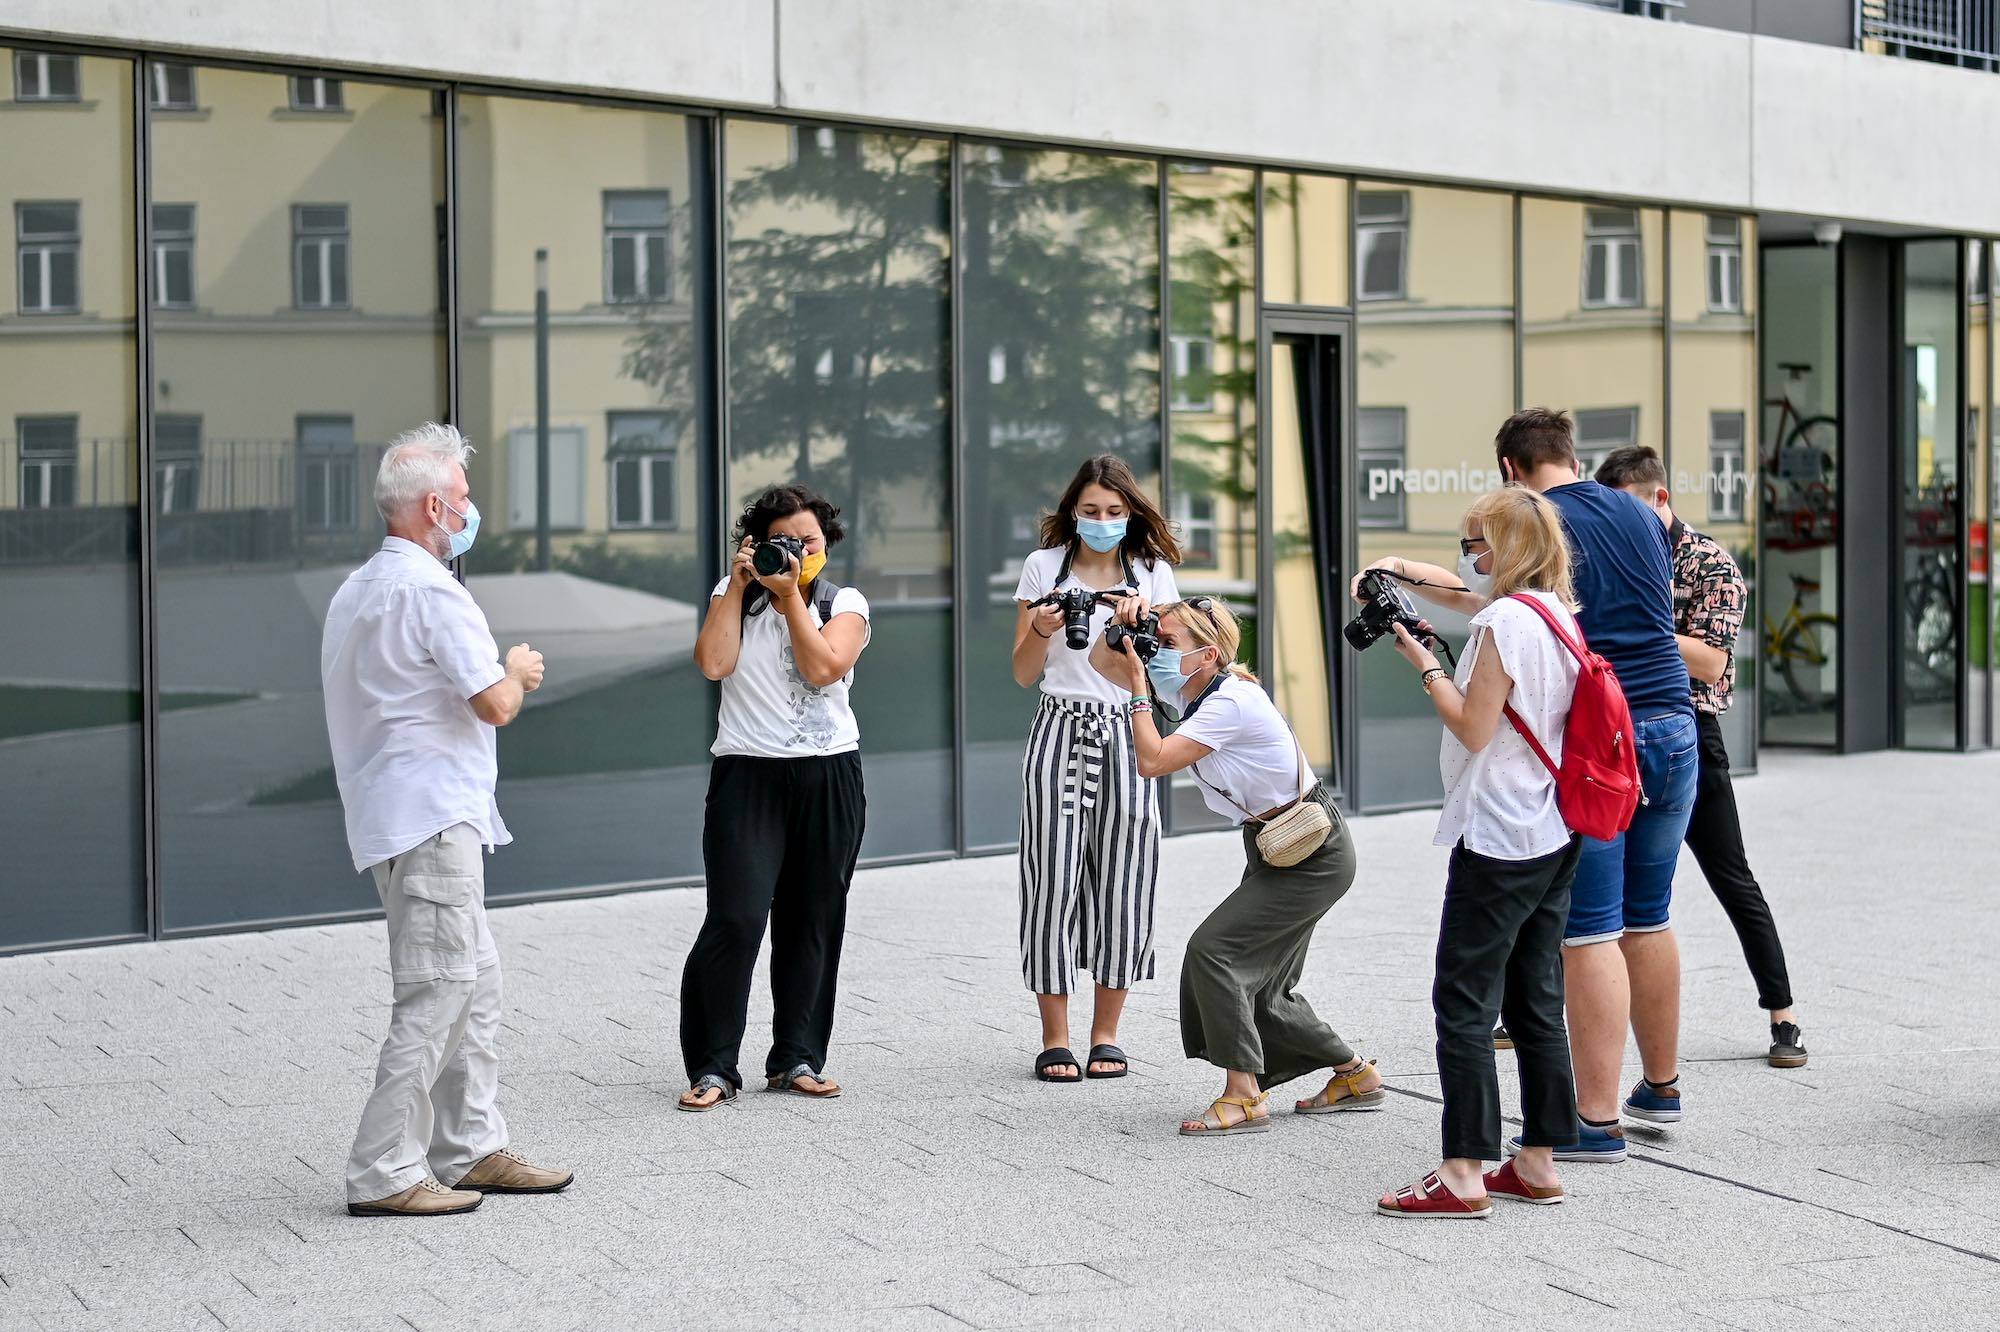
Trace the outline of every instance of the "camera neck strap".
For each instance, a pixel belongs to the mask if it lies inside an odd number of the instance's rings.
[[[1073,539],[1067,546],[1057,574],[1051,586],[1052,590],[1057,589],[1071,576],[1072,568],[1080,543],[1078,539]],[[1120,564],[1126,586],[1136,591],[1139,586],[1129,557],[1121,544],[1118,552]]]
[[[809,586],[809,603],[818,610],[822,629],[833,617],[833,604],[843,587],[822,572]],[[761,612],[770,601],[769,591],[759,583],[753,583],[744,598],[742,613],[744,619]]]

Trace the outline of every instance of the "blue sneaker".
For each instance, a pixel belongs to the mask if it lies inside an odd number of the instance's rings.
[[[1634,1087],[1621,1108],[1626,1116],[1653,1123],[1667,1124],[1680,1122],[1683,1117],[1680,1089],[1678,1083],[1660,1088],[1642,1078]]]
[[[1554,1160],[1568,1162],[1594,1162],[1615,1163],[1627,1160],[1627,1146],[1621,1127],[1600,1128],[1579,1122],[1578,1128],[1579,1140],[1575,1146],[1553,1148]],[[1517,1155],[1523,1148],[1521,1137],[1515,1136],[1506,1140],[1505,1149],[1508,1156]]]

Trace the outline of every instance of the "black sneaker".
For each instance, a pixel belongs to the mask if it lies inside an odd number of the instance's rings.
[[[1492,1035],[1493,1045],[1496,1050],[1510,1050],[1514,1048],[1514,1044],[1504,1024],[1495,1026]]]
[[[1771,1066],[1779,1068],[1800,1068],[1807,1065],[1808,1053],[1802,1042],[1802,1033],[1797,1024],[1792,1022],[1771,1024],[1772,1043],[1769,1050],[1768,1061]]]

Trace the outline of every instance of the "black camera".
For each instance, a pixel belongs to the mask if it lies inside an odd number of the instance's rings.
[[[798,538],[787,535],[775,535],[762,540],[753,548],[752,563],[754,571],[760,576],[767,577],[784,573],[789,566],[788,556],[803,560],[805,551],[804,542]]]
[[[1394,624],[1400,623],[1420,642],[1430,642],[1434,636],[1425,628],[1413,602],[1390,574],[1378,569],[1363,573],[1359,578],[1358,590],[1362,600],[1362,609],[1343,629],[1344,638],[1357,650],[1365,650],[1381,638],[1392,633]]]
[[[1143,662],[1150,662],[1161,649],[1159,614],[1150,611],[1140,618],[1137,626],[1129,626],[1115,620],[1107,626],[1104,636],[1107,647],[1114,651],[1121,651],[1129,643],[1129,650]]]
[[[1090,621],[1097,605],[1108,599],[1108,595],[1083,587],[1075,587],[1062,591],[1051,591],[1030,606],[1058,606],[1063,612],[1065,637],[1068,648],[1082,650],[1088,647],[1090,634]]]

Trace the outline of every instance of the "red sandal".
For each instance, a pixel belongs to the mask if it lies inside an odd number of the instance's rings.
[[[1483,1197],[1472,1201],[1461,1199],[1445,1186],[1437,1174],[1433,1171],[1417,1185],[1407,1186],[1393,1194],[1385,1195],[1378,1201],[1377,1213],[1388,1216],[1445,1219],[1483,1219],[1491,1215],[1491,1199]]]
[[[1537,1205],[1555,1205],[1565,1201],[1565,1191],[1559,1186],[1548,1188],[1534,1186],[1519,1178],[1514,1159],[1509,1159],[1497,1169],[1484,1174],[1483,1181],[1490,1195]]]

